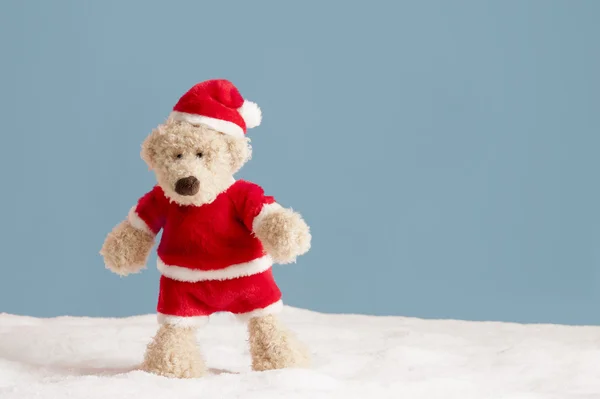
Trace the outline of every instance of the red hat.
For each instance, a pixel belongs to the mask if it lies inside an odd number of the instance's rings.
[[[262,117],[261,111],[257,104],[244,99],[237,89],[230,81],[222,79],[215,79],[202,82],[195,85],[180,98],[169,117],[170,119],[182,121],[197,125],[204,125],[217,131],[237,137],[244,137],[247,129],[260,125]]]

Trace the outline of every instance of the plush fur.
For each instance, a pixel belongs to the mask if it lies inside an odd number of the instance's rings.
[[[264,216],[256,225],[254,231],[266,250],[276,263],[290,263],[295,261],[297,256],[306,253],[310,248],[311,235],[308,227],[299,214],[289,209],[281,208]]]
[[[147,348],[141,368],[142,370],[167,377],[184,378],[194,378],[203,376],[208,371],[201,356],[196,340],[196,329],[192,327],[185,327],[169,325],[166,324],[161,326],[156,335],[150,343]]]
[[[207,315],[217,311],[229,311],[248,321],[254,370],[260,370],[307,365],[307,359],[301,346],[273,315],[282,309],[281,295],[270,271],[271,262],[290,263],[309,249],[311,237],[308,227],[299,214],[276,204],[274,198],[265,195],[259,186],[243,180],[235,181],[233,176],[252,155],[248,138],[227,135],[207,127],[171,118],[153,130],[142,145],[141,155],[156,176],[157,186],[141,198],[130,212],[127,220],[116,226],[106,239],[101,251],[108,268],[121,275],[139,271],[146,262],[156,235],[163,229],[161,240],[158,250],[161,285],[157,310],[162,325],[147,349],[142,369],[160,375],[185,378],[200,376],[206,371],[196,344],[193,326],[204,323]],[[178,180],[192,177],[198,180],[199,188],[195,194],[190,190],[176,190]],[[253,111],[251,125],[259,122],[260,117],[248,105],[243,111]]]
[[[168,120],[166,123],[156,128],[144,142],[142,146],[142,157],[155,173],[159,185],[170,200],[182,205],[193,205],[198,206],[212,202],[217,196],[231,185],[233,175],[251,157],[251,149],[248,138],[236,138],[222,134],[204,126],[196,126],[183,122]],[[176,193],[175,188],[177,180],[194,175],[200,182],[200,190],[195,196],[183,196]],[[202,156],[198,157],[201,152]]]
[[[107,237],[100,252],[103,255],[106,267],[115,273],[124,276],[132,273],[136,273],[145,267],[146,263],[154,242],[154,236],[143,230],[134,228],[129,221],[125,220],[116,226]]]
[[[252,318],[248,324],[250,351],[252,359],[252,370],[259,371],[295,367],[308,367],[310,364],[310,357],[307,350],[296,338],[292,333],[282,326],[276,316],[272,315]]]

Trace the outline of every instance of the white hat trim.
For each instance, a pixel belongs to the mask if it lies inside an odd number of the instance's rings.
[[[242,107],[238,108],[238,111],[244,120],[247,128],[253,128],[259,126],[262,120],[262,112],[258,105],[251,101],[245,100]]]
[[[170,113],[169,119],[179,121],[184,121],[194,125],[203,125],[219,132],[239,138],[245,137],[243,129],[235,123],[206,116],[175,111]]]

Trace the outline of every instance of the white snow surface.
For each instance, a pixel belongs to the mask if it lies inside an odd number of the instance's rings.
[[[167,379],[137,370],[146,346],[157,328],[155,315],[114,319],[70,317],[40,318],[0,314],[0,399],[50,398],[54,399],[71,398],[209,399],[249,398],[328,398],[463,399],[600,398],[600,328],[552,325],[527,325],[493,322],[470,322],[450,320],[425,320],[413,318],[326,314],[286,307],[282,315],[283,320],[311,349],[314,363],[311,369],[292,369],[262,372],[251,372],[245,327],[228,314],[214,315],[210,324],[199,331],[198,338],[211,374],[203,378],[190,380]]]

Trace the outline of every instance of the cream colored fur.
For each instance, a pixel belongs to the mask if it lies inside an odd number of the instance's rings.
[[[169,199],[183,205],[194,205],[198,206],[212,202],[217,196],[231,185],[233,181],[233,175],[251,156],[251,149],[248,138],[237,138],[222,134],[204,126],[195,126],[185,122],[169,120],[155,129],[142,144],[142,157],[155,173],[158,183]],[[174,191],[177,180],[190,176],[196,177],[200,183],[200,190],[195,196],[181,196]],[[197,153],[203,153],[202,157],[198,157]],[[178,154],[183,156],[177,159]]]
[[[248,326],[250,349],[253,370],[260,371],[296,367],[308,367],[310,364],[310,358],[307,350],[295,337],[292,333],[282,326],[274,315],[269,315],[250,319]]]
[[[251,156],[251,148],[247,137],[237,138],[217,132],[205,126],[196,126],[186,122],[168,120],[153,131],[143,143],[141,156],[155,173],[158,183],[170,200],[182,205],[203,205],[211,202],[234,182],[233,176]],[[148,346],[142,366],[143,370],[168,377],[187,378],[199,377],[207,371],[196,343],[195,330],[191,327],[174,326],[166,324],[161,326],[153,340]],[[280,324],[274,315],[251,318],[248,325],[253,369],[262,370],[307,366],[309,362],[307,352],[291,333]],[[261,241],[266,251],[276,263],[292,263],[297,256],[305,253],[310,247],[311,236],[308,227],[299,214],[289,209],[272,207],[258,219],[253,227],[254,233]],[[127,219],[118,225],[107,236],[101,251],[107,268],[120,275],[125,275],[139,271],[145,265],[154,241],[154,236],[143,230],[134,228]],[[196,177],[200,183],[200,192],[191,196],[181,196],[174,191],[177,180],[190,176]]]
[[[192,327],[183,327],[164,324],[159,329],[156,335],[148,346],[141,369],[145,371],[160,375],[167,377],[184,378],[196,378],[206,374],[207,370],[204,362],[201,356],[196,340],[196,329]]]
[[[104,259],[106,267],[115,273],[124,276],[132,273],[136,273],[145,267],[149,255],[154,243],[154,236],[142,230],[137,229],[132,226],[129,221],[125,220],[116,226],[107,236],[100,252]]]
[[[282,208],[265,215],[262,219],[254,228],[254,232],[263,245],[266,251],[273,259],[275,263],[290,263],[295,261],[297,256],[304,254],[310,249],[311,236],[309,228],[300,215],[290,209]]]

